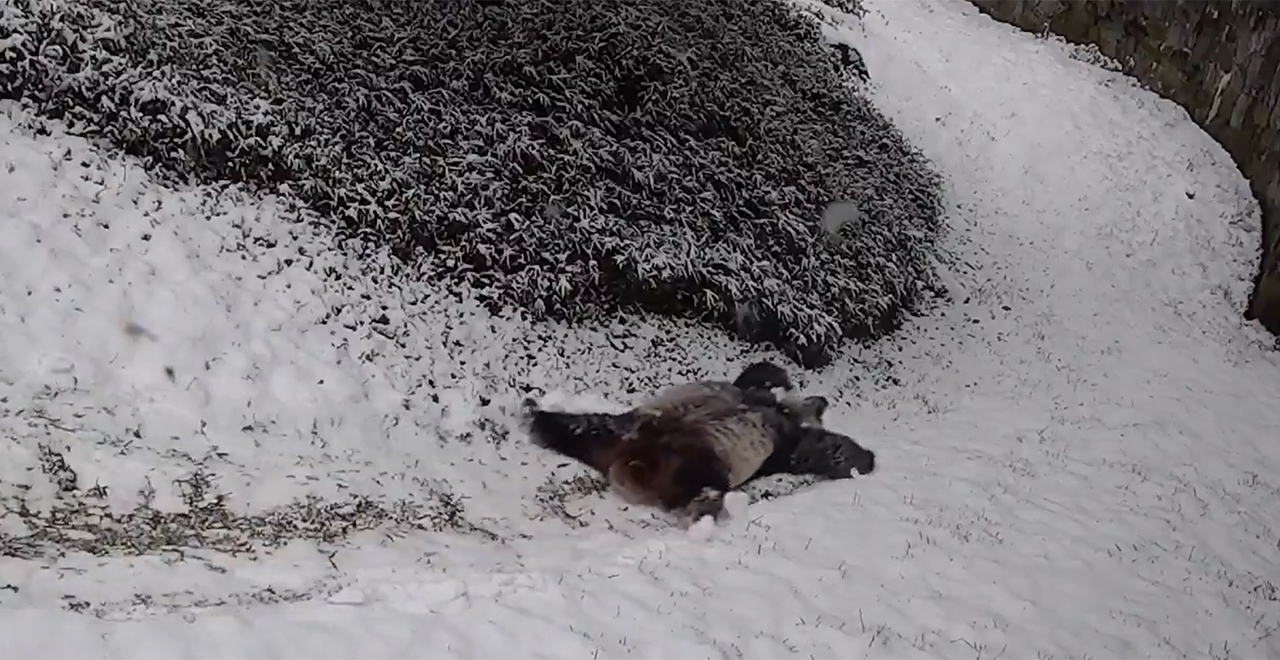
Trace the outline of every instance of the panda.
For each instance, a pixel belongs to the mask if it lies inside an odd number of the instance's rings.
[[[622,414],[541,411],[530,398],[524,401],[524,425],[535,444],[588,465],[608,477],[612,491],[631,504],[653,506],[676,514],[683,525],[709,514],[719,521],[724,515],[723,495],[756,477],[780,473],[812,474],[835,479],[870,473],[874,468],[874,454],[847,437],[824,429],[821,421],[828,402],[821,396],[799,397],[790,394],[792,384],[784,369],[765,360],[748,366],[733,382],[698,381],[671,386]],[[774,388],[788,392],[780,398],[773,393]],[[824,463],[824,456],[835,460],[835,464]]]

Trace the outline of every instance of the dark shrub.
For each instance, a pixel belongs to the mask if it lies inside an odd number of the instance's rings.
[[[0,28],[0,96],[22,99],[170,172],[200,180],[282,185],[336,223],[338,230],[383,241],[430,279],[469,283],[495,306],[514,305],[563,319],[582,320],[622,310],[643,310],[712,320],[748,340],[773,342],[809,366],[826,362],[841,337],[875,337],[893,328],[931,282],[930,254],[941,225],[939,179],[922,156],[852,86],[836,52],[821,43],[816,22],[780,0],[270,0],[68,0],[55,10],[50,3],[8,0]],[[836,239],[822,228],[822,210],[831,200],[849,200],[858,221],[845,224]]]

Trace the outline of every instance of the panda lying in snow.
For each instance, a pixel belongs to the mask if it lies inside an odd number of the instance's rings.
[[[792,386],[786,371],[767,361],[750,364],[733,382],[698,381],[672,386],[622,414],[543,411],[532,398],[523,401],[523,422],[535,444],[588,465],[607,476],[613,490],[631,504],[654,506],[679,514],[684,525],[711,514],[718,522],[724,514],[724,494],[754,478],[780,473],[807,474],[829,479],[841,479],[874,471],[875,454],[843,434],[824,429],[821,420],[829,402],[822,396],[797,397],[789,394]],[[774,387],[789,392],[781,398],[774,395]]]

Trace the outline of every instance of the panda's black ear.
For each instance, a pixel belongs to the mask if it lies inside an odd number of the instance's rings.
[[[810,415],[819,422],[822,422],[823,416],[829,405],[828,400],[824,397],[819,395],[807,396],[803,401],[802,409],[805,414]]]

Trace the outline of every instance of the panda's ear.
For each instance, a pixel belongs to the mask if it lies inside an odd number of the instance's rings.
[[[802,409],[807,415],[811,415],[817,421],[822,422],[823,416],[829,405],[828,401],[825,397],[818,395],[805,397],[802,404]]]

